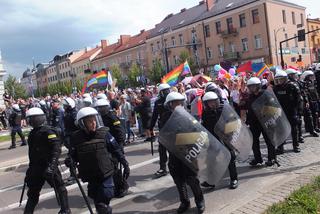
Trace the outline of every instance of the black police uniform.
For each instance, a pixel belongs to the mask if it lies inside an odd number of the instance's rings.
[[[154,128],[157,121],[158,119],[158,126],[159,130],[163,127],[165,122],[163,117],[165,113],[169,112],[169,111],[164,105],[166,97],[159,97],[155,102],[152,116],[150,128],[151,130]],[[167,152],[166,148],[160,143],[159,142],[158,152],[159,150],[160,166],[160,170],[163,170],[165,173],[167,170],[167,163],[168,159]]]
[[[18,133],[19,137],[20,136],[22,143],[21,145],[26,145],[26,141],[23,132],[22,134],[21,121],[22,116],[21,111],[17,111],[13,109],[13,110],[9,117],[9,124],[12,129],[11,132],[11,145],[9,148],[9,149],[17,147],[16,146],[16,134]]]
[[[115,139],[121,148],[121,151],[124,153],[123,147],[125,142],[125,131],[114,111],[110,110],[103,115],[101,115],[104,125],[109,128],[111,134]],[[114,189],[114,193],[115,197],[122,197],[127,194],[129,187],[128,183],[127,183],[126,179],[123,178],[122,173],[122,168],[115,157],[113,157],[114,167],[115,165],[113,178],[115,187]]]
[[[318,115],[319,110],[318,101],[319,101],[319,97],[315,83],[313,81],[306,79],[305,78],[304,85],[305,91],[309,101],[310,109],[312,114],[314,130],[318,131],[318,132],[320,131],[319,120],[319,113]]]
[[[196,206],[200,209],[204,209],[204,198],[200,185],[199,179],[197,178],[197,174],[194,172],[189,168],[179,159],[173,154],[169,152],[169,164],[168,162],[169,171],[171,175],[178,190],[179,196],[181,203],[181,204],[178,210],[178,214],[180,207],[187,207],[188,207],[190,203],[187,191],[187,184],[189,185],[193,193],[195,200]],[[163,125],[169,120],[169,119],[172,113],[171,111],[166,111],[163,115],[163,121],[162,119]]]
[[[28,200],[25,209],[25,214],[29,213],[33,213],[34,209],[37,204],[39,200],[39,194],[46,180],[55,190],[60,203],[61,208],[60,213],[70,213],[68,202],[67,190],[64,185],[61,174],[58,168],[58,160],[60,156],[61,152],[61,144],[59,136],[55,128],[45,125],[34,129],[30,132],[28,140],[29,148],[29,167],[27,171],[25,180],[27,184],[28,188]]]
[[[69,149],[70,142],[70,138],[73,132],[77,131],[78,129],[78,128],[75,123],[77,114],[77,112],[75,108],[69,109],[71,108],[69,108],[65,110],[64,115],[64,129],[65,127],[64,136],[64,145]]]
[[[223,109],[223,104],[219,104],[221,105],[215,110],[204,109],[202,116],[202,125],[212,134],[218,139],[220,138],[215,134],[214,129],[221,116]],[[228,167],[231,181],[238,180],[237,170],[236,168],[236,164],[235,159],[236,161],[236,155],[233,149],[228,147],[228,146],[226,143],[225,145],[228,149],[229,150],[231,155],[231,159]]]
[[[280,104],[290,123],[291,127],[291,131],[293,146],[293,148],[295,152],[299,152],[300,151],[299,147],[298,130],[298,110],[300,105],[302,101],[301,98],[301,94],[299,89],[297,85],[292,82],[288,81],[283,84],[279,85],[274,85],[273,90]],[[283,143],[279,148],[279,149],[282,154],[283,150]]]
[[[252,108],[252,103],[263,94],[263,90],[261,90],[257,95],[253,94],[250,94],[247,101],[245,103],[245,109],[247,109],[247,115],[246,124],[249,125],[251,131],[253,136],[253,143],[252,147],[254,156],[254,160],[249,164],[254,165],[258,163],[262,163],[263,161],[261,154],[260,147],[260,143],[259,138],[262,132],[262,134],[265,140],[267,146],[268,156],[268,162],[273,162],[271,161],[276,160],[275,148],[267,136],[254,112]]]
[[[61,134],[61,136],[64,136],[64,123],[63,119],[64,115],[63,110],[60,108],[56,108],[58,109],[53,109],[52,111],[50,125],[58,129]]]
[[[127,169],[129,168],[121,148],[108,131],[108,127],[101,127],[91,134],[88,134],[82,130],[77,131],[71,135],[72,155],[74,161],[79,163],[78,167],[79,175],[83,182],[88,182],[88,194],[94,201],[98,214],[112,213],[112,209],[109,205],[111,199],[114,195],[113,182],[112,176],[114,172],[114,164],[112,160],[112,155],[116,157],[119,162]]]

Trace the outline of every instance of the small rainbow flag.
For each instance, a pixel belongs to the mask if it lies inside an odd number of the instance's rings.
[[[91,75],[88,79],[88,80],[84,85],[82,89],[82,93],[83,93],[91,87],[96,85],[99,86],[106,86],[108,83],[107,71],[103,70],[101,70],[101,71],[95,74]]]
[[[170,85],[171,86],[173,86],[177,84],[179,79],[180,75],[185,75],[191,72],[189,65],[188,66],[187,60],[186,62],[181,64],[177,67],[164,76],[161,81],[162,83],[166,83]]]
[[[252,64],[252,70],[257,74],[254,74],[258,77],[261,77],[265,72],[269,71],[269,70],[268,66],[264,63],[256,63]]]

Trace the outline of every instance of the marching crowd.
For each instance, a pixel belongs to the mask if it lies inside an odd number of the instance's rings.
[[[24,213],[33,213],[39,199],[39,193],[46,180],[55,190],[61,207],[60,214],[71,213],[68,203],[68,195],[58,167],[62,144],[69,150],[65,163],[70,169],[70,181],[77,180],[77,173],[72,173],[73,169],[77,169],[79,177],[84,182],[88,182],[88,194],[93,200],[98,213],[113,213],[109,203],[113,197],[122,197],[128,194],[128,185],[126,181],[130,174],[130,169],[123,147],[133,142],[138,137],[145,137],[146,142],[155,140],[155,128],[159,129],[159,151],[160,163],[159,170],[154,174],[157,178],[170,173],[178,190],[181,203],[176,212],[182,213],[189,209],[190,203],[187,191],[187,184],[191,187],[199,214],[205,211],[205,203],[201,187],[212,188],[218,183],[211,183],[210,180],[200,182],[196,171],[192,170],[179,155],[169,150],[165,143],[161,141],[161,130],[167,123],[177,107],[182,107],[211,134],[222,143],[228,154],[228,168],[230,176],[230,189],[237,189],[238,183],[236,160],[242,149],[233,144],[225,131],[222,135],[216,128],[227,109],[234,119],[239,119],[249,131],[252,145],[249,150],[253,152],[253,159],[248,163],[253,167],[264,163],[260,149],[260,139],[261,133],[267,146],[268,155],[265,163],[267,167],[278,165],[277,156],[283,154],[287,136],[283,134],[276,137],[274,131],[282,129],[291,133],[292,144],[294,153],[300,153],[300,144],[304,142],[303,129],[313,137],[318,137],[320,132],[319,111],[319,103],[320,83],[320,63],[312,70],[300,71],[292,69],[283,70],[275,69],[260,78],[252,76],[233,77],[229,79],[219,78],[212,81],[203,81],[191,82],[186,85],[180,82],[175,87],[164,83],[143,88],[129,88],[121,90],[97,90],[83,94],[60,95],[14,100],[6,91],[4,98],[7,108],[0,110],[0,121],[6,130],[10,125],[12,144],[9,149],[16,148],[16,132],[20,135],[22,141],[21,146],[28,145],[30,162],[25,181],[28,188],[28,199]],[[26,141],[21,128],[28,125],[33,128]],[[268,128],[270,119],[277,121],[274,129]]]

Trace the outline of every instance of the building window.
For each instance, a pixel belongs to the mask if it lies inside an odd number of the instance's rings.
[[[164,39],[164,46],[167,47],[167,39]]]
[[[239,17],[240,22],[240,26],[241,28],[246,27],[246,25],[245,14],[240,14]]]
[[[243,52],[245,52],[249,50],[248,45],[248,40],[249,39],[245,38],[241,40],[242,44],[242,48]]]
[[[151,51],[154,52],[154,46],[155,45],[151,44]]]
[[[256,24],[260,22],[259,17],[259,13],[258,9],[254,9],[256,10],[252,10],[252,12],[253,24]]]
[[[205,37],[210,37],[210,26],[209,25],[205,25]]]
[[[219,44],[218,47],[220,57],[221,56],[223,56],[224,52],[224,48],[223,44]]]
[[[254,36],[255,42],[255,48],[257,49],[261,49],[262,48],[262,44],[261,35],[256,35]]]
[[[295,25],[296,25],[295,14],[295,12],[292,12],[292,24]]]
[[[180,45],[183,45],[184,44],[183,35],[181,34],[180,33],[179,38]]]
[[[208,59],[212,59],[213,57],[212,53],[212,49],[209,47],[207,47],[207,57]]]
[[[319,45],[320,43],[320,39],[318,37],[317,42]]]
[[[227,20],[227,25],[228,33],[231,33],[233,30],[233,23],[232,18],[227,18],[226,22]]]
[[[160,41],[158,41],[157,44],[157,49],[160,50],[161,49],[160,45]]]
[[[126,61],[128,64],[131,60],[131,59],[130,55],[127,55],[126,57]],[[104,67],[106,67],[105,65]]]
[[[176,45],[175,38],[176,37],[172,37],[171,39],[172,43],[172,46],[175,46]]]
[[[176,65],[180,62],[179,61],[178,56],[174,55],[176,56],[173,56],[175,66]]]
[[[286,24],[286,11],[284,10],[282,10],[282,13],[283,23]]]
[[[235,51],[235,46],[233,42],[229,42],[229,48],[232,53],[236,52]]]
[[[141,59],[141,54],[139,50],[137,53],[137,60],[140,61]]]
[[[301,21],[300,19],[302,27],[304,26],[304,16],[301,12],[300,17]]]
[[[295,39],[295,47],[298,47],[298,38],[296,38]],[[296,34],[294,34],[295,37],[298,35]]]
[[[216,33],[219,34],[221,33],[221,22],[219,21],[215,23],[216,27]]]
[[[285,34],[285,40],[289,39],[288,38],[288,34],[286,32]],[[286,48],[289,48],[289,43],[290,42],[286,41]]]

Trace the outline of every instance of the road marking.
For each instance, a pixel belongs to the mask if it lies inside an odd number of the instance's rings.
[[[158,157],[136,164],[131,166],[130,169],[132,170],[140,168],[155,162],[159,160],[159,157]],[[55,192],[53,191],[51,191],[40,195],[39,200],[44,200],[50,198],[55,197]],[[2,207],[0,208],[0,212],[1,212],[17,208],[19,207],[19,203],[17,202],[4,207]],[[78,186],[77,184],[73,184],[71,185],[66,187],[68,191],[74,190],[74,189],[78,188]],[[128,196],[132,197],[136,195],[139,191],[137,191],[140,189],[140,191],[141,192],[142,192],[141,190],[139,187],[136,191],[135,188],[136,187],[130,187],[130,192],[132,188],[136,193],[135,194],[131,194]],[[28,200],[23,200],[21,205],[25,205],[27,201]],[[88,184],[87,183],[83,184],[85,183],[80,182],[83,187],[84,187]],[[152,186],[154,187],[154,181]],[[141,186],[144,186],[144,184],[141,184]],[[140,183],[144,183],[146,182],[142,182]],[[122,198],[125,199],[126,197]],[[117,202],[120,203],[122,202]],[[21,184],[20,186],[22,186]],[[157,184],[156,186],[158,186]],[[128,200],[127,198],[126,200]]]

